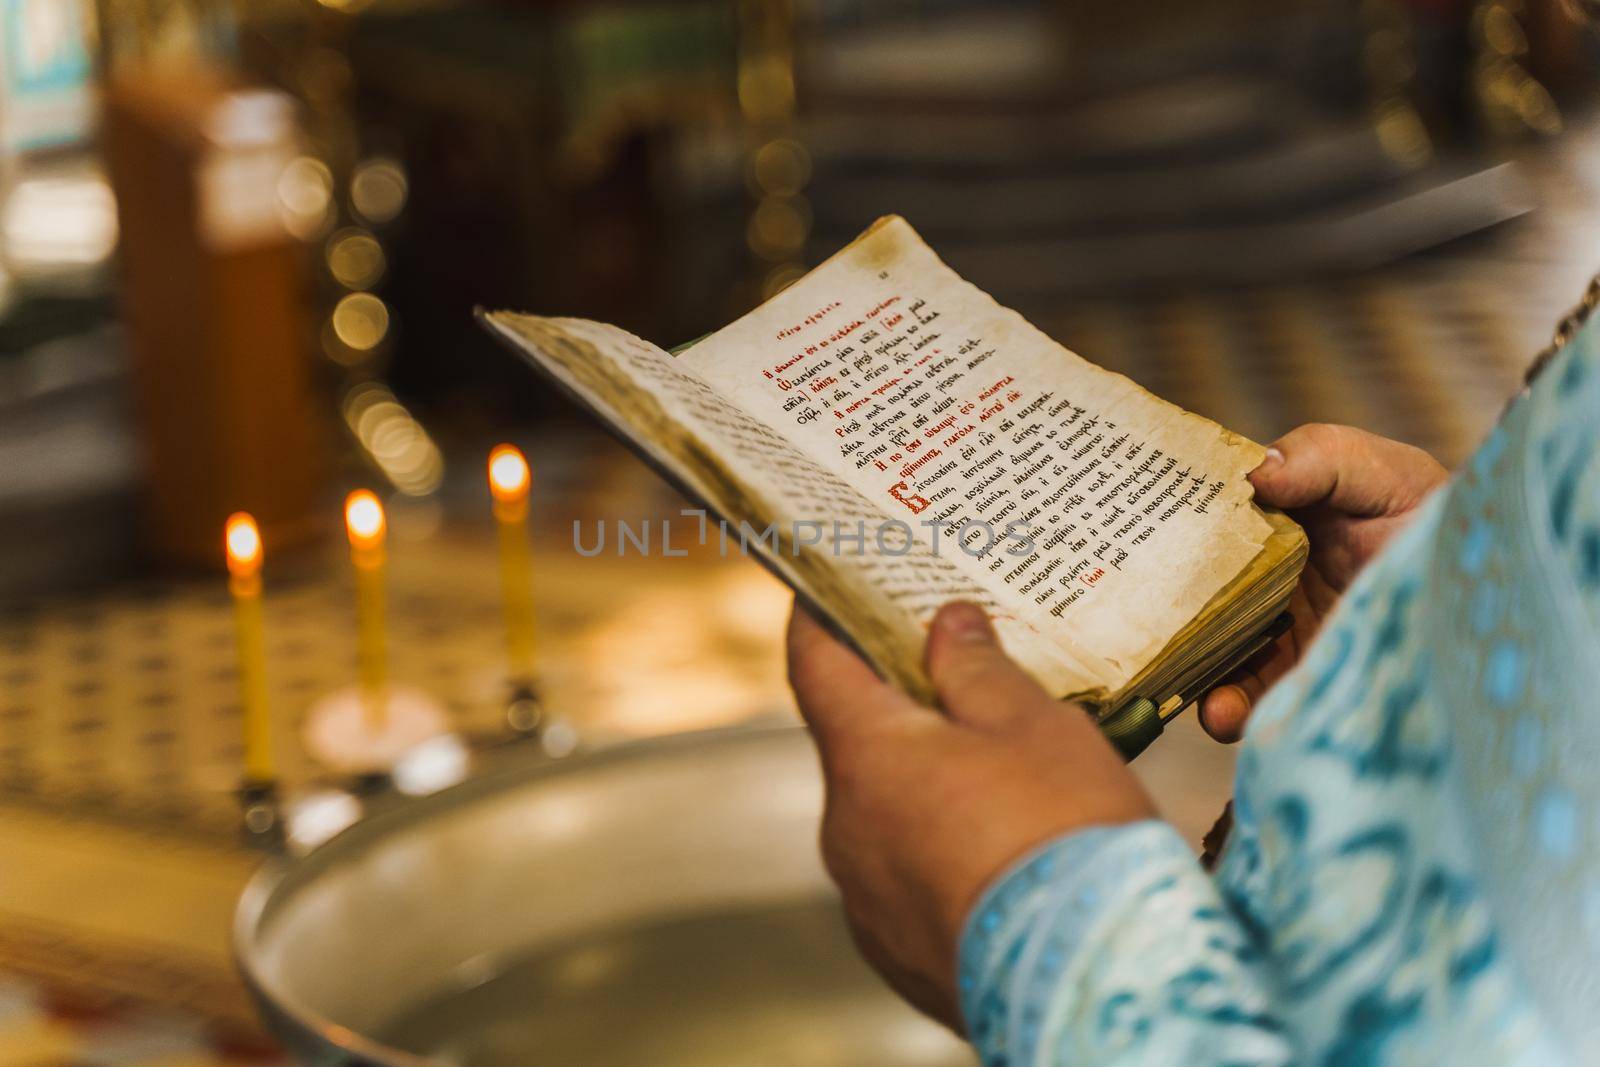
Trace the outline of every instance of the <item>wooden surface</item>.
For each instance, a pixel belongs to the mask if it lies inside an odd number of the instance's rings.
[[[313,417],[305,248],[280,225],[257,226],[247,236],[230,235],[211,218],[215,200],[241,197],[245,185],[257,199],[283,162],[227,142],[216,128],[240,124],[237,88],[216,71],[179,67],[123,72],[107,86],[103,139],[109,171],[119,204],[120,298],[145,484],[141,511],[146,542],[164,560],[204,565],[215,558],[219,526],[233,510],[250,510],[257,518],[269,547],[305,541],[317,531],[312,515],[328,462]],[[296,150],[284,132],[269,149],[287,158]]]

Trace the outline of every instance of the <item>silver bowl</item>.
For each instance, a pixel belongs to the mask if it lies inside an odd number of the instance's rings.
[[[373,814],[302,858],[274,860],[250,883],[237,910],[235,936],[239,966],[271,1027],[305,1064],[625,1067],[954,1067],[975,1062],[966,1045],[900,1003],[857,959],[816,851],[821,791],[815,756],[802,730],[786,729],[715,731],[632,744],[551,764],[524,753],[453,788]]]

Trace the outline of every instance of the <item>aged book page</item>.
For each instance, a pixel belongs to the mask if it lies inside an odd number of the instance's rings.
[[[914,544],[907,553],[881,554],[869,538],[866,552],[840,567],[799,524],[814,515],[851,526],[877,524],[881,512],[846,482],[800,453],[791,442],[743,412],[689,373],[666,352],[616,327],[585,320],[545,318],[508,312],[485,314],[485,322],[593,411],[654,466],[731,524],[726,529],[702,524],[702,536],[717,537],[759,557],[820,614],[850,638],[879,671],[916,696],[931,696],[920,662],[924,634],[918,622],[951,598],[972,599],[998,611],[987,592],[951,563]]]
[[[904,521],[923,558],[935,555],[988,594],[1008,648],[1051,690],[1105,695],[1121,690],[1259,554],[1273,528],[1253,505],[1245,476],[1262,458],[1260,446],[1155,397],[1125,377],[1094,366],[1061,346],[947,268],[902,218],[888,218],[776,298],[681,354],[676,362],[755,420],[768,425],[888,519]]]

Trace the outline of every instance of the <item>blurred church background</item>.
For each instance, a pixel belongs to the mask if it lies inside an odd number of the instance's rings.
[[[748,562],[576,557],[572,521],[674,516],[683,503],[484,335],[471,316],[476,305],[609,319],[666,346],[700,336],[775,293],[883,213],[904,214],[955,268],[1083,355],[1260,441],[1305,421],[1351,422],[1459,461],[1491,424],[1530,359],[1600,265],[1600,135],[1592,110],[1600,44],[1557,0],[986,0],[96,0],[0,0],[0,1064],[274,1062],[227,963],[226,916],[254,858],[237,840],[240,712],[219,530],[231,510],[257,513],[272,564],[268,650],[288,787],[320,782],[295,733],[310,701],[353,671],[354,647],[336,501],[358,484],[378,489],[391,508],[395,674],[436,694],[472,745],[492,749],[520,731],[505,701],[493,524],[482,487],[483,454],[500,439],[529,454],[545,698],[572,746],[790,714],[778,647],[787,594]],[[1196,837],[1225,798],[1227,758],[1187,726],[1141,764],[1175,820]]]

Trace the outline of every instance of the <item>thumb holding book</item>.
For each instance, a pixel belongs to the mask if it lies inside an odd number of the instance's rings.
[[[1412,446],[1345,425],[1306,424],[1291,431],[1269,447],[1265,461],[1250,475],[1257,503],[1285,511],[1305,528],[1310,542],[1310,556],[1289,606],[1295,626],[1203,699],[1200,714],[1202,725],[1217,740],[1231,743],[1241,737],[1254,704],[1268,687],[1291,669],[1359,571],[1404,526],[1424,499],[1447,480],[1448,472],[1429,454]]]
[[[1015,861],[1043,843],[1078,829],[1135,822],[1154,816],[1152,803],[1117,752],[1081,710],[1054,699],[1005,654],[986,615],[973,604],[946,604],[932,622],[926,653],[928,673],[939,696],[939,708],[926,707],[877,677],[861,660],[800,609],[791,618],[788,647],[790,680],[821,757],[827,794],[821,839],[824,861],[841,892],[847,919],[864,956],[909,1002],[955,1029],[961,1028],[954,985],[956,953],[967,914],[984,890]]]

